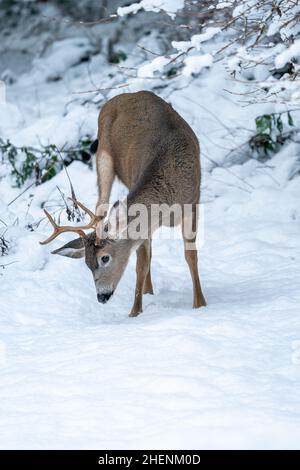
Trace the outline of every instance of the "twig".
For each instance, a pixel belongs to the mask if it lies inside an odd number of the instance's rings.
[[[12,261],[8,263],[4,264],[0,264],[0,268],[5,269],[5,267],[6,267],[13,264],[20,262],[16,260],[17,261]]]
[[[251,189],[255,189],[254,186],[253,186],[238,175],[229,168],[228,168],[225,166],[221,167],[230,174],[241,181],[244,184],[248,185]],[[202,155],[208,160],[215,165],[217,166],[215,167],[220,167],[220,164],[214,160],[202,151]],[[245,187],[244,189],[246,190]],[[248,189],[247,191],[249,192]]]
[[[218,123],[230,133],[233,138],[234,136],[233,131],[221,121],[219,117],[210,110],[206,108],[206,107],[195,101],[192,101],[191,99],[184,95],[182,95],[183,98],[195,104],[201,108],[215,118]]]
[[[7,204],[8,207],[12,204],[18,199],[27,191],[33,186],[35,185],[35,182],[32,183],[27,187],[17,196],[11,201]],[[50,170],[49,168],[48,172]]]
[[[142,50],[148,53],[152,54],[156,56],[160,56],[161,54],[155,52],[150,50],[143,46],[139,44],[137,44],[137,48],[138,47]]]
[[[56,149],[63,165],[63,167],[67,176],[70,185],[70,189],[72,197],[75,201],[77,200],[73,185],[67,169],[67,168],[63,159],[60,151],[56,145],[55,147]],[[76,208],[77,210],[77,207]]]
[[[237,188],[250,194],[252,194],[250,193],[252,192],[247,189],[237,185],[224,181],[218,179],[213,177],[212,180],[223,184],[228,186]]]
[[[106,18],[101,18],[94,21],[81,21],[83,20],[76,21],[72,20],[62,19],[56,17],[45,15],[41,15],[41,17],[43,17],[47,19],[48,20],[54,21],[58,21],[62,23],[69,24],[88,26],[90,26],[98,24],[103,24],[111,22],[115,20],[119,16],[116,14],[111,14],[110,17]]]
[[[123,83],[125,84],[121,84],[114,87],[100,88],[92,90],[81,91],[77,92],[72,92],[73,94],[77,94],[94,93],[99,93],[97,92],[112,90],[121,88],[126,87],[132,84],[130,83]]]

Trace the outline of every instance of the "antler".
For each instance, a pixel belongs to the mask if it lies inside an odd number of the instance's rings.
[[[53,227],[53,233],[45,240],[40,242],[41,245],[47,244],[55,239],[60,233],[67,232],[71,232],[78,233],[80,237],[85,238],[86,236],[83,230],[95,229],[96,225],[100,218],[94,214],[91,210],[86,207],[81,203],[73,198],[69,198],[76,204],[85,212],[89,215],[91,220],[88,224],[81,226],[60,226],[55,222],[53,218],[48,211],[44,209],[45,214]]]

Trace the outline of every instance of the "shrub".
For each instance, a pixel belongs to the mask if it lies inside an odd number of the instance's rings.
[[[51,145],[44,146],[39,149],[25,146],[19,147],[14,146],[8,139],[5,143],[0,137],[0,145],[1,159],[2,163],[7,165],[10,169],[10,173],[14,180],[16,186],[21,187],[26,181],[34,179],[35,184],[37,185],[49,180],[57,174],[64,166],[68,166],[71,162],[77,160],[90,165],[90,159],[89,148],[91,144],[91,138],[87,136],[80,140],[76,148],[59,150],[55,145]]]
[[[258,159],[264,160],[270,158],[279,148],[282,145],[295,133],[294,124],[290,111],[285,112],[266,114],[258,116],[255,120],[256,128],[256,133],[250,138],[249,142],[250,148],[256,151]]]

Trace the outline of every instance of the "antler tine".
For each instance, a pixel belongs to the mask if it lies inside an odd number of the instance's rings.
[[[89,215],[91,220],[89,224],[87,224],[86,228],[95,228],[95,224],[100,220],[98,216],[95,214],[83,204],[76,199],[72,197],[69,197],[69,199],[73,201],[73,203],[78,205],[81,209]]]
[[[58,226],[53,218],[49,212],[45,209],[44,208],[44,212],[51,224],[54,228],[58,228]]]
[[[89,215],[91,219],[89,223],[85,225],[81,226],[60,226],[55,222],[53,218],[48,211],[44,209],[45,214],[53,227],[53,233],[45,240],[40,242],[41,245],[47,244],[55,239],[60,233],[67,232],[73,232],[79,234],[80,237],[84,238],[86,235],[84,231],[92,228],[95,229],[96,224],[100,219],[89,209],[81,203],[73,198],[68,198],[70,199]]]
[[[53,233],[45,240],[40,242],[41,245],[47,244],[48,243],[55,239],[59,234],[61,232],[60,228],[56,223],[53,218],[50,214],[45,208],[44,211],[44,212],[54,229]]]

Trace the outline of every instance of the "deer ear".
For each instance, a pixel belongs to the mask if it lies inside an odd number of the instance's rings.
[[[57,254],[63,256],[74,258],[82,258],[85,254],[85,245],[83,239],[79,237],[69,242],[63,246],[51,252],[53,254]]]

